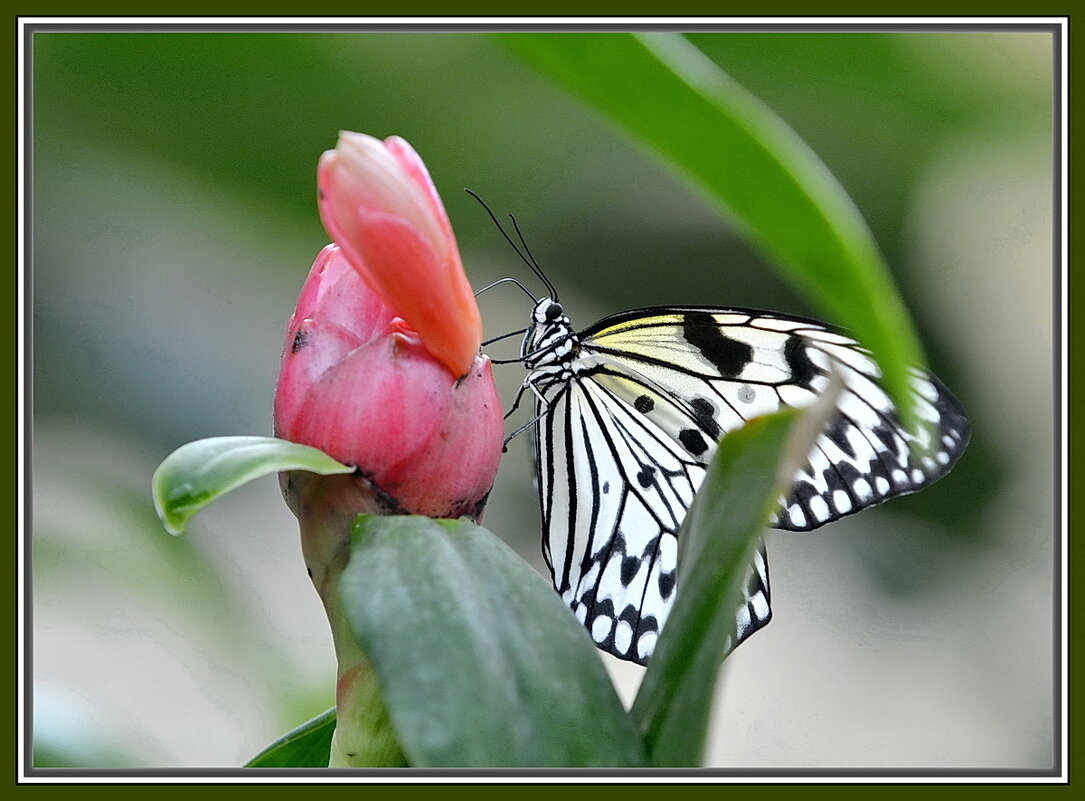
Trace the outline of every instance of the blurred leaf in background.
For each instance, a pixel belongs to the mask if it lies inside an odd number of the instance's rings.
[[[424,156],[447,207],[474,285],[523,271],[463,186],[477,190],[498,212],[512,211],[579,326],[635,305],[698,303],[813,312],[702,197],[588,106],[545,80],[496,40],[469,33],[39,33],[33,41],[34,659],[41,758],[75,764],[240,766],[281,733],[329,707],[335,666],[319,603],[304,574],[294,522],[272,481],[255,483],[199,516],[185,541],[170,539],[156,522],[147,487],[155,463],[185,441],[215,435],[271,433],[271,404],[283,331],[309,263],[326,241],[315,210],[315,160],[342,128],[404,137]],[[692,33],[690,40],[791,125],[845,186],[876,236],[919,329],[933,369],[959,395],[974,423],[973,441],[955,473],[931,489],[810,536],[771,534],[774,622],[731,659],[709,763],[747,766],[802,765],[1044,766],[1050,760],[1052,551],[1051,36],[1043,33]],[[542,569],[526,444],[515,442],[497,484],[484,522]],[[489,336],[524,327],[529,304],[498,289],[480,299]],[[63,730],[48,731],[56,699],[111,745],[74,754]],[[497,375],[509,400],[523,376],[511,365]],[[640,674],[617,667],[623,698]]]

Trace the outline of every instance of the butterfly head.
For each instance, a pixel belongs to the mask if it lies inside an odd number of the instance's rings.
[[[548,297],[544,297],[537,302],[533,312],[533,322],[537,325],[543,325],[550,324],[561,321],[564,316],[564,311],[562,305],[555,300]],[[569,323],[566,317],[564,322]]]
[[[528,369],[544,366],[561,365],[571,361],[576,353],[578,341],[561,304],[550,297],[544,297],[537,302],[533,310],[531,324],[526,334],[521,351],[521,360]]]

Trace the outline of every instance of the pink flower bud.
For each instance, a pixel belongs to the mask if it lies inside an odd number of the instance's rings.
[[[337,460],[357,466],[360,476],[374,486],[382,508],[355,509],[359,511],[400,511],[438,517],[479,516],[496,474],[503,438],[502,409],[488,358],[476,351],[468,367],[458,380],[405,321],[390,309],[350,264],[336,245],[329,245],[317,256],[288,327],[275,403],[276,432],[280,437],[319,448]]]
[[[471,286],[465,277],[454,235],[438,194],[420,157],[403,138],[393,137],[383,141],[361,134],[341,131],[336,149],[323,153],[318,166],[319,208],[325,228],[350,262],[381,297],[419,336],[427,349],[457,378],[471,371],[481,344],[482,323]]]

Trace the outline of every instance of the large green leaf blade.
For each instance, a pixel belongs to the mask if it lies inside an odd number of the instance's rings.
[[[336,709],[332,708],[285,734],[254,757],[245,767],[254,768],[291,768],[328,767],[332,737],[336,724]]]
[[[267,437],[235,436],[201,439],[178,448],[163,461],[152,477],[152,491],[157,512],[167,530],[174,534],[182,533],[189,519],[202,508],[221,495],[264,475],[293,470],[303,470],[324,475],[351,473],[354,468],[340,463],[318,449],[279,439]]]
[[[341,577],[340,592],[352,629],[375,668],[398,739],[412,766],[550,766],[630,766],[644,763],[640,740],[586,633],[542,577],[492,534],[468,521],[438,521],[417,517],[359,517],[356,522],[350,561]]]
[[[886,387],[899,404],[903,419],[912,421],[912,398],[908,390],[908,366],[924,364],[915,330],[872,234],[843,188],[809,147],[771,110],[732,79],[681,35],[668,33],[635,34],[613,33],[531,34],[499,34],[504,43],[558,83],[575,92],[692,179],[718,207],[730,214],[778,267],[835,322],[850,328],[855,337],[874,352],[883,370]]]
[[[769,517],[798,468],[804,463],[837,398],[836,379],[816,406],[803,410],[789,409],[755,419],[724,437],[679,533],[677,591],[674,604],[652,656],[631,712],[642,733],[651,763],[658,766],[691,766],[700,765],[719,667],[735,623],[735,610],[742,604],[742,584]]]

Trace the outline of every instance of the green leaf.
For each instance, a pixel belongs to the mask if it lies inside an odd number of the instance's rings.
[[[640,741],[587,634],[543,578],[493,534],[467,521],[437,521],[422,517],[360,517],[356,519],[350,560],[341,577],[340,591],[352,629],[376,670],[398,739],[412,766],[630,766],[644,763]]]
[[[334,707],[285,734],[253,758],[245,767],[254,768],[285,768],[328,767],[331,743],[336,724],[336,711]]]
[[[608,33],[536,34],[507,33],[498,38],[541,71],[579,95],[692,179],[722,211],[728,212],[793,283],[823,309],[831,320],[850,328],[855,337],[874,352],[882,368],[887,389],[896,400],[906,421],[913,421],[912,398],[908,388],[908,366],[924,364],[921,347],[908,314],[871,232],[843,188],[809,147],[775,113],[737,83],[681,35],[669,33],[635,34]]]
[[[809,453],[827,412],[836,403],[835,385],[817,405],[805,410],[787,410],[755,419],[724,437],[679,533],[677,591],[674,604],[648,666],[632,710],[653,765],[659,766],[696,766],[701,762],[716,680],[726,644],[735,624],[735,611],[742,603],[742,585],[764,527],[783,490]]]
[[[237,436],[202,439],[186,444],[169,455],[156,470],[152,478],[152,491],[157,512],[167,530],[174,534],[182,533],[190,517],[216,498],[256,478],[281,471],[302,470],[324,475],[350,473],[354,468],[336,461],[318,449],[274,438]]]

